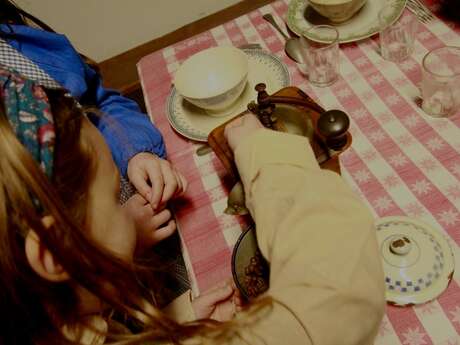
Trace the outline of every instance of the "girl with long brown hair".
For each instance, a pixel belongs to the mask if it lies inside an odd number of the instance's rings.
[[[233,316],[236,309],[232,288],[227,285],[212,292],[200,303],[185,301],[183,306],[170,309],[169,316],[157,308],[154,296],[156,285],[140,283],[139,274],[146,269],[136,266],[134,258],[137,236],[132,223],[118,204],[118,175],[108,148],[100,134],[87,119],[81,108],[61,91],[47,90],[11,71],[0,69],[0,261],[0,344],[208,344],[370,344],[376,334],[384,309],[383,277],[370,215],[337,175],[320,170],[305,138],[265,130],[254,116],[245,117],[227,127],[226,136],[234,152],[247,195],[247,204],[256,222],[260,249],[271,265],[270,288],[264,297]],[[209,320],[211,316],[226,322],[221,323]],[[119,321],[128,321],[123,327]]]
[[[136,103],[115,91],[104,88],[96,63],[76,51],[69,40],[63,35],[55,32],[52,28],[33,15],[15,5],[11,0],[0,0],[0,63],[11,68],[49,88],[66,88],[71,95],[86,107],[95,107],[104,113],[104,117],[92,116],[91,121],[100,131],[108,144],[121,176],[120,202],[134,217],[137,226],[145,235],[144,247],[150,251],[155,250],[162,258],[164,263],[169,265],[168,276],[168,293],[163,295],[166,302],[187,289],[189,285],[178,236],[172,236],[176,230],[176,225],[168,206],[168,201],[180,195],[187,189],[187,182],[181,173],[165,159],[165,149],[161,135],[151,122],[146,114],[141,113]]]

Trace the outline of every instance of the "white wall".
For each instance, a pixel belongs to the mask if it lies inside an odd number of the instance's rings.
[[[15,0],[17,4],[51,26],[54,30],[66,34],[78,50],[99,62],[175,30],[180,27],[239,2],[241,0]]]

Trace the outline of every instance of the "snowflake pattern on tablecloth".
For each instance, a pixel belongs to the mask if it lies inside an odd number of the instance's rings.
[[[460,336],[458,335],[450,339],[446,340],[446,342],[441,345],[460,345]]]
[[[215,37],[216,41],[220,42],[224,42],[226,40],[227,36],[225,34],[221,34]]]
[[[425,339],[426,335],[427,336],[425,332],[423,332],[417,327],[415,328],[408,328],[407,331],[402,333],[403,338],[404,336],[403,344],[406,345],[426,345],[427,343]]]
[[[421,121],[420,117],[418,115],[414,114],[404,118],[402,121],[406,127],[413,128],[417,126]]]
[[[442,40],[447,41],[458,39],[458,35],[455,33],[451,31],[449,31],[440,35],[440,38],[441,36]]]
[[[172,64],[172,63],[176,62],[176,58],[173,54],[173,56],[166,57],[165,59],[168,64]]]
[[[382,338],[383,337],[390,332],[390,327],[389,322],[385,319],[383,319],[379,327],[378,333],[378,337]]]
[[[424,32],[419,32],[417,36],[418,40],[424,41],[422,40],[427,40],[432,37],[432,36],[431,32],[427,31],[422,31]]]
[[[385,124],[389,123],[389,122],[394,120],[394,116],[391,113],[387,112],[383,112],[376,115],[381,124]]]
[[[425,209],[417,202],[413,202],[403,207],[408,216],[419,218],[426,213]]]
[[[369,113],[365,108],[361,107],[361,108],[356,109],[351,113],[352,118],[361,119],[362,119],[368,116],[369,114]]]
[[[394,173],[383,178],[383,182],[384,186],[390,189],[398,186],[402,183],[401,182],[400,178],[396,175]]]
[[[385,98],[385,100],[390,106],[394,106],[398,104],[402,101],[402,99],[399,94],[395,94],[397,93],[390,95]]]
[[[222,229],[226,229],[238,225],[238,222],[236,217],[232,215],[225,215],[225,214],[221,216],[218,219],[219,224]]]
[[[377,143],[382,141],[386,139],[386,135],[384,131],[380,129],[379,129],[375,131],[374,130],[371,134],[370,132],[369,138],[372,142]]]
[[[408,72],[420,67],[418,65],[415,61],[409,59],[404,61],[400,64],[400,68],[405,71]]]
[[[435,121],[432,123],[433,127],[434,127],[441,131],[446,130],[450,128],[450,123],[444,119],[441,120]]]
[[[420,179],[422,180],[418,180],[413,184],[410,187],[413,192],[419,196],[422,196],[427,194],[432,190],[432,186],[430,182],[425,179]]]
[[[436,301],[434,301],[416,307],[416,308],[421,314],[426,315],[432,315],[439,312],[440,310],[438,305]]]
[[[364,57],[360,57],[354,61],[355,65],[358,67],[362,67],[366,65],[370,64],[370,62],[367,58],[363,56]]]
[[[240,28],[244,30],[242,31],[247,31],[245,30],[251,27],[251,24],[249,22],[245,22],[240,25],[242,27]]]
[[[374,62],[374,64],[377,70],[379,71],[383,71],[388,68],[389,65],[387,60],[383,59],[379,59],[378,61]]]
[[[199,170],[202,176],[206,176],[214,173],[214,167],[212,163],[213,162],[208,162],[198,167]]]
[[[409,84],[409,81],[404,77],[399,77],[395,79],[394,78],[393,84],[397,87],[403,87]]]
[[[445,144],[440,138],[432,138],[427,141],[427,145],[431,150],[436,151],[434,150],[439,150],[443,148]]]
[[[362,159],[366,161],[366,162],[370,162],[376,160],[378,156],[378,154],[375,150],[371,149],[369,149],[365,151],[361,154]]]
[[[288,66],[289,73],[292,75],[296,73],[297,69],[297,67],[295,66]]]
[[[451,185],[446,188],[446,193],[448,197],[455,200],[460,199],[460,186],[457,184],[453,184],[455,185]]]
[[[362,169],[353,174],[353,176],[358,183],[364,183],[368,182],[371,178],[370,174],[367,170],[363,169]]]
[[[236,41],[240,41],[244,40],[244,36],[240,34],[237,34],[232,38]]]
[[[374,207],[381,211],[385,211],[390,210],[393,205],[393,201],[387,196],[383,196],[378,198],[373,202]]]
[[[415,143],[415,139],[409,134],[405,134],[398,136],[396,139],[399,144],[404,147],[410,146],[411,145]]]
[[[361,132],[358,128],[354,123],[352,119],[351,124],[349,130],[349,132],[352,136],[354,140],[362,136]]]
[[[453,164],[450,168],[455,175],[457,175],[457,177],[460,177],[460,164],[458,163],[454,163],[456,164]]]
[[[259,24],[255,27],[258,29],[262,31],[267,29],[271,27],[266,23],[262,23],[260,24]]]
[[[359,74],[357,72],[353,71],[344,75],[344,80],[345,78],[348,82],[352,82],[357,80],[358,78],[359,80]]]
[[[456,306],[455,309],[456,310],[452,310],[449,312],[451,317],[452,317],[452,323],[458,323],[460,326],[460,306]]]
[[[209,197],[213,203],[220,200],[225,198],[227,195],[223,189],[221,189],[223,188],[219,186],[207,191]]]
[[[400,153],[397,154],[392,156],[388,158],[388,160],[391,165],[397,168],[403,167],[404,166],[408,163],[408,159],[407,158],[404,154]]]
[[[459,214],[456,210],[452,209],[448,210],[445,210],[438,214],[439,219],[441,223],[448,226],[455,225],[459,220]]]
[[[265,42],[268,44],[272,44],[278,41],[278,38],[276,36],[272,35],[270,36],[269,36],[265,38]]]
[[[374,91],[370,90],[363,92],[359,95],[368,102],[373,99],[376,98],[376,93]]]
[[[369,77],[369,81],[371,85],[376,86],[384,82],[384,78],[379,74],[375,74]]]
[[[412,20],[412,15],[403,14],[400,19],[400,22],[404,24],[407,24],[411,22]]]
[[[438,163],[433,159],[429,157],[422,159],[418,164],[422,170],[423,169],[426,172],[430,172],[438,168]]]
[[[342,99],[345,99],[351,97],[353,95],[350,89],[346,88],[344,88],[337,92],[337,96]]]

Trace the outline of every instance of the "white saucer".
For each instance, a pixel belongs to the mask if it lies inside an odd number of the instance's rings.
[[[308,1],[304,0],[292,0],[289,4],[286,22],[291,31],[298,35],[302,35],[310,28],[315,25],[325,24],[334,25],[339,32],[339,42],[344,43],[358,41],[370,37],[379,31],[379,25],[378,14],[385,4],[392,4],[394,12],[387,19],[388,24],[395,22],[402,13],[405,7],[406,0],[368,0],[361,10],[346,22],[339,24],[332,24],[328,19],[321,16],[308,5]],[[322,37],[313,36],[309,35],[308,38],[317,41],[323,41]]]
[[[399,306],[407,306],[425,303],[438,297],[447,287],[453,275],[454,269],[454,259],[452,250],[446,238],[442,235],[440,230],[435,229],[426,224],[414,219],[406,217],[386,217],[376,220],[377,238],[385,275],[386,299],[391,304]]]
[[[259,83],[265,83],[267,87],[267,92],[270,94],[290,85],[290,76],[287,68],[279,58],[265,51],[256,49],[244,50],[248,57],[249,66],[248,81],[242,94],[235,103],[225,110],[218,112],[208,112],[191,104],[185,100],[178,94],[177,90],[173,87],[167,101],[167,107],[166,111],[167,117],[172,127],[180,134],[190,139],[203,142],[206,142],[209,134],[212,130],[236,115],[247,109],[247,104],[257,99],[257,93],[254,89],[255,85]]]

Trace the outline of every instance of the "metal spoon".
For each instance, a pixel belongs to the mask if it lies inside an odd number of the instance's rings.
[[[262,17],[268,22],[283,36],[285,40],[285,51],[288,57],[294,61],[298,63],[302,63],[303,59],[302,57],[301,50],[300,42],[297,38],[293,38],[286,35],[281,29],[275,21],[273,16],[270,14],[266,14]]]

